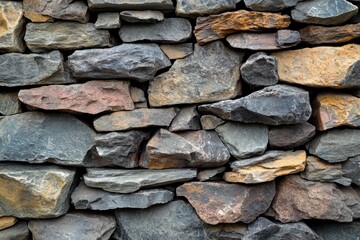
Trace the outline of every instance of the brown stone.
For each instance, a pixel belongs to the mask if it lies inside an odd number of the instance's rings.
[[[17,222],[17,218],[10,216],[6,216],[4,217],[0,217],[0,230],[2,230],[8,228],[12,226]]]
[[[20,90],[19,95],[20,101],[32,107],[48,110],[58,110],[81,113],[96,114],[107,111],[111,111],[130,110],[134,109],[134,104],[130,96],[129,87],[130,83],[125,81],[90,81],[82,84],[62,85],[56,85],[46,86],[24,90]]]
[[[341,126],[360,127],[360,98],[354,96],[349,94],[341,93],[319,93],[314,101],[313,108],[313,115],[315,124],[318,130],[325,130]]]
[[[30,11],[25,11],[24,16],[32,22],[35,23],[54,22],[53,21],[55,20],[52,17],[44,15],[39,14],[35,12],[28,10]]]
[[[182,44],[161,44],[160,47],[161,49],[169,59],[181,59],[193,53],[193,44],[191,43],[184,43]]]
[[[217,15],[213,15],[206,17],[199,17],[196,24],[194,33],[198,43],[200,44],[204,44],[215,40],[224,38],[229,35],[241,31],[256,31],[268,29],[283,29],[288,27],[291,23],[289,15],[282,15],[274,13],[254,12],[256,11],[237,10],[239,11],[229,12]]]
[[[221,125],[224,123],[225,123],[225,121],[218,117],[213,115],[203,115],[202,117],[201,115],[200,121],[203,129],[206,130],[212,130]]]
[[[241,221],[247,223],[254,221],[258,216],[266,211],[269,207],[275,194],[275,186],[274,182],[254,185],[229,184],[227,183],[194,182],[186,183],[176,189],[177,196],[183,196],[187,198],[190,203],[195,209],[200,218],[206,223],[214,225],[220,223],[233,223]]]

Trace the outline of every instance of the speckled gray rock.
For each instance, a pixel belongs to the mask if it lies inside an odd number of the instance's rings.
[[[200,122],[200,117],[196,109],[196,108],[195,104],[194,106],[188,106],[181,109],[175,117],[172,122],[169,128],[170,131],[175,131],[194,130],[199,130],[201,129]]]
[[[153,23],[161,21],[165,20],[164,19],[164,15],[162,12],[158,11],[155,11],[148,10],[144,11],[122,11],[120,14],[121,19],[127,22],[132,23]]]
[[[49,53],[37,54],[33,53],[29,54],[11,53],[0,55],[0,86],[13,87],[17,86],[38,85],[61,84],[65,84],[74,83],[75,81],[70,75],[65,64],[64,63],[62,54],[58,51],[53,51]],[[22,72],[18,70],[22,68]]]
[[[344,177],[350,178],[354,184],[360,186],[360,155],[353,157],[350,158],[346,161],[342,163],[343,173],[344,171]]]
[[[293,124],[306,122],[311,117],[311,106],[309,100],[309,93],[306,91],[296,87],[280,84],[275,84],[277,85],[266,87],[241,98],[234,100],[229,100],[221,101],[213,104],[199,105],[198,110],[203,113],[210,113],[224,119],[249,123],[255,122],[270,125]]]
[[[30,238],[30,233],[26,222],[18,222],[18,223],[11,227],[0,231],[0,239],[3,240],[29,240]]]
[[[319,221],[309,223],[309,226],[320,236],[325,240],[358,240],[358,239],[360,235],[360,221],[358,220],[354,220],[353,222],[349,223],[342,223],[331,221],[323,221],[319,222]]]
[[[202,127],[202,129],[207,130],[212,130],[221,125],[226,122],[220,118],[217,117],[213,115],[204,115],[202,116],[201,116],[200,120]]]
[[[115,0],[117,1],[109,0],[88,0],[88,4],[90,9],[97,10],[109,10],[113,11],[118,10],[154,10],[169,11],[174,10],[174,8],[172,0],[135,0],[137,1],[131,0]]]
[[[252,10],[256,11],[275,12],[283,10],[290,7],[294,7],[300,0],[244,0],[246,7],[251,9]]]
[[[12,92],[6,93],[8,92],[2,92],[4,93],[0,93],[0,115],[11,115],[19,113],[22,111],[21,108],[21,103],[18,98],[18,93],[16,92]]]
[[[153,78],[158,70],[162,69],[171,65],[171,62],[156,44],[122,44],[118,46],[106,49],[100,49],[78,50],[68,57],[68,63],[72,73],[76,78],[95,79],[115,79],[124,78],[144,82]]]
[[[121,24],[120,18],[120,14],[116,12],[108,12],[106,13],[100,13],[98,14],[97,19],[95,23],[95,28],[98,29],[115,29],[120,28]]]
[[[205,1],[189,0],[177,0],[176,9],[176,15],[184,17],[194,17],[215,14],[233,10],[236,8],[236,4],[242,0],[209,0]]]
[[[156,204],[163,204],[168,202],[173,199],[173,192],[163,189],[157,189],[141,190],[134,193],[126,194],[111,193],[106,191],[94,188],[90,188],[86,186],[82,181],[79,186],[74,190],[71,197],[72,203],[76,209],[105,210],[124,208],[133,208],[144,209]]]

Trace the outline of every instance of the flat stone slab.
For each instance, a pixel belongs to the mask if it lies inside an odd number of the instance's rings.
[[[264,1],[260,0],[244,0],[246,7],[250,9],[255,11],[276,12],[281,11],[288,8],[296,6],[300,0],[270,0]]]
[[[98,29],[115,29],[120,28],[121,25],[120,14],[116,12],[109,12],[105,13],[99,13],[97,17],[97,19],[95,23],[95,28]]]
[[[176,14],[177,16],[188,17],[195,17],[220,13],[233,10],[236,8],[236,4],[240,2],[242,0],[209,0],[205,1],[187,0],[177,0],[176,9]]]
[[[174,8],[172,0],[135,0],[137,1],[131,0],[118,0],[114,2],[115,1],[103,0],[88,0],[88,4],[90,9],[93,10],[109,10],[114,11],[114,10],[118,11],[125,10],[154,10],[169,11],[174,10]]]
[[[124,11],[120,12],[120,15],[121,19],[127,22],[132,23],[152,23],[159,22],[164,20],[164,15],[162,12],[158,11],[144,10],[146,11],[131,11],[127,10],[129,11]]]

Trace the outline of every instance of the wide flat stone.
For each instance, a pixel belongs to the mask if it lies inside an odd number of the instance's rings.
[[[284,9],[296,6],[297,4],[300,0],[265,0],[267,1],[259,0],[244,0],[246,7],[252,10],[257,11],[263,11],[276,12],[284,10]]]
[[[217,127],[225,123],[225,121],[218,117],[213,115],[202,115],[200,119],[201,125],[202,125],[202,129],[207,130],[213,130]]]
[[[28,226],[34,239],[42,240],[53,239],[77,239],[81,240],[86,239],[90,240],[109,239],[113,232],[115,231],[116,225],[115,217],[111,214],[83,212],[70,212],[65,215],[61,217],[53,219],[39,220],[30,220]]]
[[[228,12],[216,15],[212,15],[207,17],[201,17],[197,18],[197,20],[194,32],[196,39],[199,44],[205,44],[205,43],[224,38],[229,35],[241,31],[255,31],[269,29],[282,29],[287,28],[290,24],[290,17],[287,15],[282,15],[274,13],[266,13],[251,11],[241,10],[232,12]]]
[[[122,11],[120,14],[121,19],[127,22],[132,23],[154,23],[159,22],[164,20],[164,15],[162,12],[158,11],[144,10],[146,11]]]
[[[176,60],[169,71],[159,75],[153,79],[150,83],[148,91],[150,105],[155,107],[167,105],[183,104],[209,102],[218,101],[235,97],[241,93],[240,72],[240,66],[243,55],[229,49],[222,42],[218,41],[204,46],[195,45],[194,53],[183,59]]]
[[[97,17],[97,19],[95,23],[95,28],[98,29],[115,29],[120,28],[121,25],[120,14],[116,12],[108,12],[104,13],[99,13]]]
[[[0,95],[0,115],[11,115],[19,113],[21,113],[22,109],[21,107],[21,103],[18,98],[18,92],[1,92]]]
[[[56,110],[81,113],[95,114],[110,111],[133,110],[135,107],[131,97],[129,89],[130,87],[130,83],[125,81],[90,81],[82,84],[64,85],[54,85],[46,86],[24,90],[20,90],[19,95],[20,101],[32,107],[48,110]]]
[[[137,109],[130,111],[122,111],[116,112],[106,115],[100,117],[94,121],[94,126],[96,130],[100,132],[107,131],[119,131],[132,129],[143,128],[154,126],[163,127],[168,127],[173,119],[177,113],[174,108],[166,108],[160,109],[150,108],[148,109]]]
[[[101,188],[108,192],[121,193],[130,193],[135,192],[142,188],[159,186],[166,185],[179,182],[185,182],[190,180],[196,177],[197,171],[193,169],[184,169],[140,170],[141,169],[133,170],[112,169],[106,168],[88,168],[87,172],[84,176],[84,180],[86,185],[90,187],[97,188]]]
[[[5,217],[0,217],[0,230],[1,230],[11,227],[17,223],[17,218],[16,218],[12,216],[3,216]]]
[[[156,44],[120,44],[122,45],[106,49],[100,49],[78,50],[68,57],[68,63],[72,73],[76,78],[89,79],[128,79],[143,82],[147,81],[153,78],[158,70],[165,68],[171,65],[170,61]]]
[[[75,170],[72,170],[58,166],[52,165],[33,165],[14,163],[0,163],[0,216],[14,216],[20,218],[51,218],[60,216],[64,214],[68,211],[70,204],[70,191],[75,175]]]
[[[93,10],[100,10],[98,11],[105,10],[117,11],[126,10],[153,10],[170,11],[174,10],[174,8],[172,0],[135,0],[137,1],[131,0],[119,0],[115,1],[109,0],[88,0],[88,4],[90,9]]]
[[[53,51],[48,53],[38,54],[33,53],[29,54],[11,53],[0,55],[0,86],[11,87],[19,86],[38,85],[65,84],[74,83],[75,81],[68,72],[67,67],[64,63],[62,54],[58,51]]]
[[[177,16],[188,17],[195,17],[220,13],[233,10],[236,8],[236,4],[242,0],[209,0],[205,1],[187,0],[177,0],[176,9],[176,14]]]
[[[311,115],[311,107],[308,92],[297,87],[281,84],[277,84],[273,86],[266,87],[241,98],[233,100],[226,100],[211,104],[201,105],[197,109],[202,113],[209,113],[217,116],[223,119],[248,123],[263,123],[269,125],[294,124],[307,122]]]
[[[144,152],[141,157],[139,165],[144,168],[155,169],[173,168],[194,167],[206,168],[209,167],[218,167],[226,164],[230,158],[230,154],[228,150],[224,145],[218,136],[215,131],[206,131],[202,130],[198,131],[186,131],[175,134],[161,128],[149,141]]]
[[[79,166],[83,165],[86,160],[88,151],[92,148],[95,143],[94,140],[95,132],[84,123],[72,116],[67,114],[53,113],[27,112],[25,113],[7,116],[0,120],[0,161],[11,161],[37,163],[50,162],[62,165],[68,165]]]
[[[357,240],[357,239],[360,234],[359,229],[360,231],[360,221],[358,220],[354,220],[353,222],[349,223],[343,223],[331,221],[320,221],[322,222],[317,221],[316,223],[311,223],[310,226],[316,233],[324,239],[329,240]]]
[[[28,240],[30,237],[30,232],[27,226],[27,223],[23,221],[24,222],[19,222],[14,226],[10,228],[5,229],[0,231],[0,239],[9,240]]]
[[[181,109],[175,117],[172,122],[169,128],[170,131],[175,131],[194,130],[199,130],[201,129],[200,122],[200,117],[196,109],[197,105],[191,105],[193,106],[188,106]]]
[[[169,59],[181,59],[186,57],[193,53],[193,44],[191,43],[183,43],[181,44],[161,44],[160,47],[161,49],[166,55]]]
[[[173,192],[163,189],[157,189],[141,190],[137,192],[133,193],[125,194],[111,193],[106,191],[94,188],[87,187],[82,181],[79,186],[75,189],[71,196],[71,200],[76,209],[102,210],[107,210],[123,208],[129,208],[144,209],[156,204],[163,204],[168,202],[173,199]]]
[[[247,223],[254,221],[257,217],[268,209],[275,194],[275,186],[274,182],[254,185],[246,185],[222,183],[200,182],[193,182],[189,183],[186,183],[177,188],[176,191],[177,196],[182,196],[187,198],[190,203],[195,209],[200,218],[206,223],[214,225],[220,223],[233,223],[241,221]]]

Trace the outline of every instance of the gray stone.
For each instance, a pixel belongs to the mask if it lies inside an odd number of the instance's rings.
[[[143,24],[145,23],[133,24],[128,24],[124,23],[119,31],[119,36],[123,42],[127,42],[148,41],[166,43],[174,43],[183,42],[190,39],[192,32],[192,28],[191,24],[187,19],[179,18],[166,18],[162,21],[157,23]]]
[[[88,4],[90,9],[97,10],[109,10],[113,11],[122,10],[153,10],[170,11],[174,10],[174,8],[172,0],[135,0],[137,1],[131,0],[115,0],[117,1],[109,0],[88,0]]]
[[[273,12],[277,12],[283,10],[287,8],[294,7],[300,0],[244,0],[246,7],[252,9],[250,10],[258,11]]]
[[[178,182],[183,182],[188,181],[196,177],[197,171],[193,169],[178,169],[156,170],[139,170],[141,169],[133,170],[110,169],[106,168],[88,168],[87,172],[84,176],[84,181],[87,186],[97,188],[101,188],[108,192],[121,193],[130,193],[138,191],[140,188],[151,187],[166,185]]]
[[[134,103],[138,103],[147,102],[147,100],[145,96],[145,94],[143,90],[139,88],[131,86],[130,89],[130,91],[131,97]]]
[[[330,1],[326,0],[309,0],[298,3],[295,7],[291,12],[292,19],[298,22],[311,24],[326,25],[339,25],[345,22],[355,15],[356,15],[358,11],[358,7],[345,0]]]
[[[193,52],[193,44],[191,43],[184,43],[180,44],[161,44],[160,47],[162,51],[166,54],[169,59],[181,59],[186,57],[192,54]]]
[[[189,106],[182,108],[175,117],[172,122],[169,128],[170,131],[175,131],[194,130],[199,130],[201,129],[200,122],[200,117],[196,109],[196,106]]]
[[[228,224],[208,225],[209,239],[210,240],[241,240],[246,232],[247,230],[247,224],[246,224],[239,222],[238,223]]]
[[[36,163],[50,162],[62,165],[82,166],[86,160],[87,153],[95,144],[94,140],[95,132],[85,124],[69,114],[32,112],[25,112],[27,113],[18,114],[4,117],[0,122],[0,161],[12,161]]]
[[[306,91],[296,87],[280,84],[275,84],[277,85],[266,87],[241,98],[234,100],[228,100],[222,101],[212,104],[208,104],[199,106],[198,109],[201,113],[208,113],[213,114],[223,119],[251,123],[262,123],[270,125],[293,124],[306,122],[311,117],[311,106],[309,100],[309,93]]]
[[[207,130],[212,130],[221,125],[226,122],[220,118],[217,117],[213,115],[204,115],[202,116],[201,116],[200,120],[202,127],[202,129]]]
[[[82,181],[79,186],[74,190],[71,197],[72,203],[76,209],[105,210],[124,208],[133,208],[144,209],[156,204],[163,204],[168,202],[173,199],[173,192],[163,189],[157,189],[141,190],[134,193],[126,194],[111,193],[106,191],[94,188],[90,188],[86,186]]]
[[[29,221],[28,227],[32,233],[33,239],[42,240],[56,239],[61,240],[108,240],[114,231],[115,231],[116,225],[115,217],[113,215],[101,213],[79,212],[70,212],[63,216],[55,219],[39,220],[33,220]]]
[[[279,76],[278,78],[276,60],[273,56],[269,56],[265,53],[259,52],[250,56],[247,60],[241,67],[241,74],[242,78],[245,82],[251,86],[260,87],[264,87],[274,85],[278,82]]]
[[[331,163],[340,162],[346,161],[349,157],[360,155],[360,130],[356,129],[332,129],[316,136],[316,137],[306,144],[306,148],[308,149],[309,153],[319,157],[320,158]]]
[[[145,152],[142,154],[139,165],[142,167],[152,169],[177,168],[190,167],[209,168],[222,166],[226,164],[230,158],[230,154],[228,150],[221,141],[215,131],[206,131],[202,130],[198,131],[186,131],[175,134],[161,128],[149,141],[146,146]]]
[[[0,86],[11,87],[19,86],[38,85],[61,84],[65,84],[74,83],[75,81],[68,72],[67,67],[64,63],[62,54],[58,51],[53,51],[49,53],[37,54],[29,54],[11,53],[0,55]]]
[[[21,108],[21,103],[18,98],[18,93],[16,92],[8,92],[10,93],[2,92],[4,93],[0,93],[0,115],[11,115],[19,113],[22,111]]]
[[[236,4],[242,0],[209,0],[205,1],[187,0],[177,0],[176,9],[176,15],[184,17],[194,17],[215,14],[233,10],[236,8]]]
[[[354,184],[360,186],[360,155],[353,157],[350,158],[346,161],[342,163],[343,173],[344,171],[344,177],[350,178]]]
[[[358,240],[360,235],[360,220],[356,220],[350,223],[342,223],[331,221],[323,221],[319,222],[319,221],[309,223],[309,226],[320,236],[325,240]]]
[[[132,23],[153,23],[161,21],[165,20],[164,19],[164,15],[162,12],[158,11],[155,11],[148,10],[144,11],[122,11],[120,14],[121,19],[127,22]]]
[[[291,47],[301,43],[301,36],[300,32],[292,30],[287,30],[278,30],[276,34],[276,44],[282,48]]]
[[[232,156],[238,159],[246,158],[251,156],[258,155],[264,153],[267,147],[268,141],[268,128],[266,125],[258,124],[245,124],[233,122],[228,122],[220,126],[215,129],[219,136],[230,152]]]
[[[106,13],[100,13],[98,14],[97,19],[95,23],[95,28],[98,29],[115,29],[120,28],[121,24],[120,18],[120,14],[116,12],[108,12]]]
[[[171,65],[171,62],[156,44],[122,44],[118,46],[106,49],[100,49],[78,50],[68,57],[68,63],[74,77],[84,79],[122,79],[124,78],[144,82],[153,78],[158,70],[165,68]]]
[[[26,222],[18,222],[17,224],[11,227],[0,231],[0,239],[3,240],[29,240],[30,238],[30,233],[28,229],[27,224]]]
[[[221,173],[223,173],[226,169],[226,167],[219,167],[221,168],[209,169],[203,170],[198,172],[197,177],[198,180],[200,181],[204,181],[211,180]]]
[[[97,30],[94,24],[90,23],[85,24],[70,22],[56,22],[52,23],[28,23],[26,28],[25,41],[29,49],[33,52],[44,52],[56,49],[63,50],[72,50],[97,47],[109,47],[113,46],[109,31],[103,30]]]
[[[194,53],[183,59],[176,60],[168,72],[161,74],[153,79],[150,83],[148,91],[149,97],[150,106],[157,106],[172,105],[186,103],[197,103],[218,101],[235,97],[241,93],[240,72],[240,63],[244,54],[228,49],[220,40],[203,46],[195,45]]]

